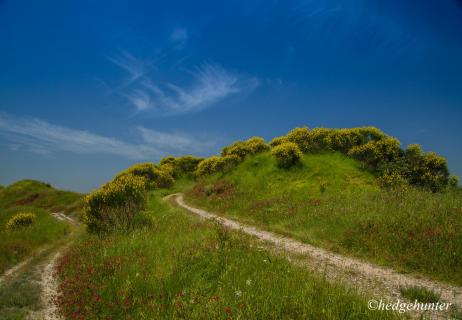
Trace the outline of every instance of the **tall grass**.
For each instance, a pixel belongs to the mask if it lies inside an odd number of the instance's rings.
[[[62,293],[59,303],[65,317],[75,319],[97,318],[102,319],[341,319],[381,319],[396,318],[396,314],[369,311],[364,297],[359,296],[339,284],[329,284],[319,276],[315,276],[306,270],[291,265],[285,259],[276,257],[258,247],[254,241],[242,234],[229,232],[210,222],[203,221],[165,203],[156,195],[151,197],[146,215],[152,222],[130,234],[117,234],[104,238],[87,235],[60,260],[58,272],[62,281],[60,289]]]
[[[410,187],[403,189],[389,191],[381,190],[375,185],[373,176],[363,170],[358,162],[335,153],[304,155],[301,165],[290,170],[278,169],[273,159],[267,154],[250,157],[234,170],[228,173],[209,177],[199,182],[187,195],[188,201],[222,214],[284,234],[331,250],[353,255],[409,272],[415,272],[446,281],[462,285],[462,193],[456,190],[439,193],[432,193]]]

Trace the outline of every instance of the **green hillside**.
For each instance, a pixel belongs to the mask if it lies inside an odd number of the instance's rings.
[[[74,192],[57,190],[48,184],[39,181],[31,180],[23,180],[15,183],[0,190],[0,209],[6,209],[21,206],[28,206],[45,209],[55,212],[63,212],[69,214],[71,214],[81,210],[82,202],[81,203],[82,195]]]
[[[431,277],[461,284],[462,276],[460,272],[462,245],[462,195],[459,189],[451,189],[436,193],[408,185],[388,189],[380,188],[375,176],[358,161],[337,152],[305,153],[298,164],[288,169],[278,167],[275,159],[268,151],[255,155],[248,155],[245,160],[232,169],[202,177],[186,194],[188,202],[232,218],[278,232],[327,249],[364,258],[377,263],[389,265],[404,271],[422,273]]]
[[[29,256],[45,245],[51,244],[66,235],[70,232],[69,225],[58,221],[50,215],[50,212],[63,212],[79,216],[82,205],[82,195],[73,192],[57,190],[47,184],[38,181],[28,180],[24,180],[15,183],[0,190],[0,274],[6,270]],[[15,230],[7,230],[6,225],[10,218],[19,213],[31,213],[35,215],[36,219],[32,225],[28,227]]]

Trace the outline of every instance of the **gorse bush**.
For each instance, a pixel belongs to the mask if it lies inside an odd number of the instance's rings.
[[[217,156],[213,156],[200,162],[197,168],[196,172],[196,176],[201,176],[208,175],[220,172],[224,172],[236,166],[241,160],[240,156],[234,155],[228,155],[223,157]]]
[[[269,145],[266,144],[263,138],[259,137],[253,137],[245,141],[238,141],[231,145],[224,148],[221,153],[222,157],[233,155],[238,156],[242,161],[248,155],[255,154],[266,151],[270,149]]]
[[[173,169],[173,168],[167,165],[166,165],[155,168],[154,167],[153,174],[154,172],[153,179],[153,183],[156,189],[157,188],[167,188],[171,187],[174,183],[174,178],[172,177]]]
[[[263,138],[259,137],[253,137],[245,141],[245,142],[249,151],[251,154],[255,154],[259,153],[264,152],[270,149],[269,145],[266,144]]]
[[[351,148],[348,155],[356,159],[361,161],[366,164],[372,168],[377,168],[381,162],[389,162],[396,161],[401,154],[400,143],[397,139],[391,138],[386,138],[381,140],[375,141],[370,141],[365,144]]]
[[[178,178],[184,176],[192,175],[196,171],[198,164],[204,159],[202,158],[196,157],[189,155],[177,158],[170,156],[162,159],[159,164],[160,167],[164,167],[169,166],[172,170],[172,177]]]
[[[89,232],[94,233],[103,233],[115,230],[128,230],[133,226],[134,218],[139,212],[145,208],[146,202],[146,178],[127,174],[126,174],[104,185],[99,189],[86,196],[84,200],[84,211],[83,220],[86,225]]]
[[[245,159],[246,155],[257,154],[269,150],[270,146],[266,144],[263,138],[257,137],[253,137],[245,141],[238,141],[222,149],[221,156],[213,156],[207,159],[201,161],[196,164],[195,176],[202,176],[224,171],[229,170],[236,166]]]
[[[270,141],[269,145],[271,146],[269,147],[274,147],[279,145],[283,143],[289,142],[288,138],[285,136],[280,136],[282,137],[277,137]]]
[[[128,176],[134,176],[141,177],[145,179],[145,187],[149,190],[160,188],[167,188],[174,184],[173,173],[173,167],[169,164],[165,163],[158,167],[154,163],[150,162],[151,163],[142,163],[136,164],[130,167],[117,175],[114,180],[117,180],[123,177]]]
[[[32,225],[36,219],[36,215],[32,213],[18,213],[14,215],[7,221],[7,222],[5,226],[6,230],[13,231],[19,230],[28,227]]]
[[[278,166],[282,168],[289,168],[293,166],[299,162],[302,155],[302,153],[296,143],[291,142],[287,142],[277,146],[272,149],[272,154],[276,159]]]
[[[389,172],[382,175],[377,179],[377,183],[378,183],[380,187],[387,189],[404,188],[408,185],[407,181],[402,175],[395,171],[391,172]]]
[[[302,127],[304,128],[296,128],[290,131],[287,135],[287,140],[296,144],[302,152],[308,152],[310,151],[312,147],[311,140],[310,136],[311,136],[309,129],[306,127]]]

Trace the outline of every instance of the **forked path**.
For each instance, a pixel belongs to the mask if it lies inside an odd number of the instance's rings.
[[[308,260],[288,258],[304,265],[317,272],[322,272],[331,281],[343,281],[363,293],[369,294],[376,298],[391,302],[396,302],[398,298],[404,300],[400,295],[400,288],[416,286],[425,288],[441,294],[441,300],[451,305],[462,311],[462,287],[453,286],[430,280],[400,273],[391,269],[369,263],[353,258],[334,253],[311,245],[234,221],[186,204],[182,194],[173,194],[166,197],[172,199],[176,204],[194,214],[206,219],[215,220],[228,228],[241,231],[273,245],[275,250],[298,255],[308,256]],[[444,314],[434,312],[425,314],[431,318],[446,318]]]

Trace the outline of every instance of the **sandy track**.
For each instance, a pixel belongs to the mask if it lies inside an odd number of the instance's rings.
[[[172,198],[177,205],[205,219],[215,220],[228,228],[241,231],[273,245],[275,250],[309,257],[308,261],[304,260],[302,264],[317,272],[322,272],[329,280],[345,282],[359,291],[387,301],[394,302],[398,299],[404,300],[400,295],[400,287],[407,287],[414,286],[423,287],[441,294],[441,300],[445,301],[462,310],[462,288],[410,275],[399,273],[389,268],[382,267],[353,258],[334,253],[308,244],[237,222],[233,220],[221,217],[213,213],[193,207],[185,203],[182,194],[173,194],[165,198]],[[426,314],[425,317],[434,318],[448,318],[443,314],[434,312],[430,314]],[[300,259],[287,258],[300,264]]]
[[[45,266],[42,271],[40,284],[42,289],[41,296],[43,307],[40,313],[40,319],[49,320],[57,320],[62,318],[59,314],[58,308],[56,304],[56,300],[58,296],[58,282],[55,276],[55,270],[56,264],[58,260],[62,255],[63,249],[61,249],[55,253]]]

